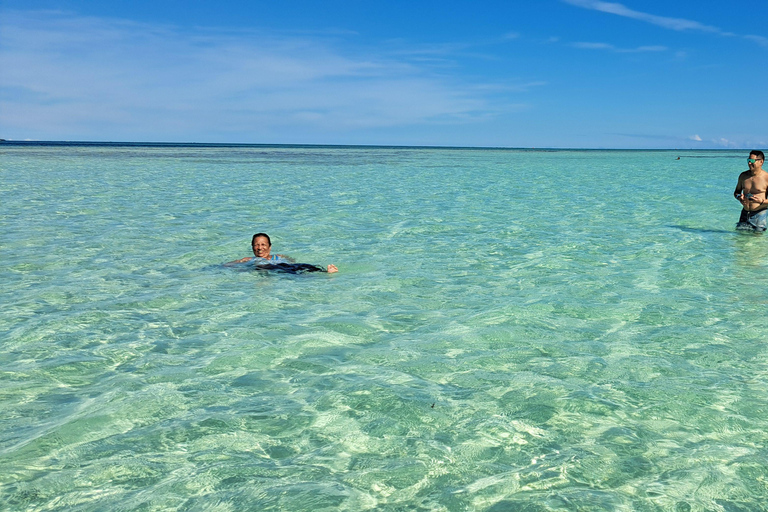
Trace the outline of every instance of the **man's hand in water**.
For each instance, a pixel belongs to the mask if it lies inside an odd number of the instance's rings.
[[[338,269],[335,265],[331,264],[327,266],[327,272],[329,273],[333,273],[338,272]]]

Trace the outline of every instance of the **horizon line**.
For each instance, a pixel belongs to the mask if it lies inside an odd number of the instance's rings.
[[[0,144],[11,145],[52,145],[113,146],[154,147],[283,147],[308,148],[334,148],[389,149],[450,149],[473,150],[513,150],[566,151],[571,150],[592,151],[748,151],[748,148],[622,148],[600,147],[558,147],[552,146],[530,147],[500,146],[466,146],[432,145],[371,144],[330,144],[308,143],[255,143],[233,142],[163,142],[141,141],[86,141],[11,139],[0,139]]]

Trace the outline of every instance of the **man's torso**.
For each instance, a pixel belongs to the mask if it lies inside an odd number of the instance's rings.
[[[747,202],[744,209],[748,211],[758,211],[768,208],[768,202],[766,202],[766,191],[768,188],[768,173],[761,169],[755,176],[750,172],[746,172],[741,176],[747,176],[743,179],[742,186],[742,191],[745,195],[752,194],[752,199]]]

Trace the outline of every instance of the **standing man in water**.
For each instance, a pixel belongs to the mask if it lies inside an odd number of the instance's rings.
[[[752,150],[748,159],[749,170],[742,172],[739,177],[734,196],[744,206],[736,227],[738,229],[764,232],[768,226],[768,199],[765,194],[768,189],[768,173],[761,168],[764,162],[764,152],[757,150]]]

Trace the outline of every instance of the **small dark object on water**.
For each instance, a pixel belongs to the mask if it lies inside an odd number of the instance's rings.
[[[292,274],[298,274],[308,272],[326,272],[326,270],[318,266],[304,263],[278,263],[274,264],[254,265],[253,268],[257,270],[268,270]]]
[[[435,404],[436,403],[432,403],[431,408],[433,408],[434,410]]]

